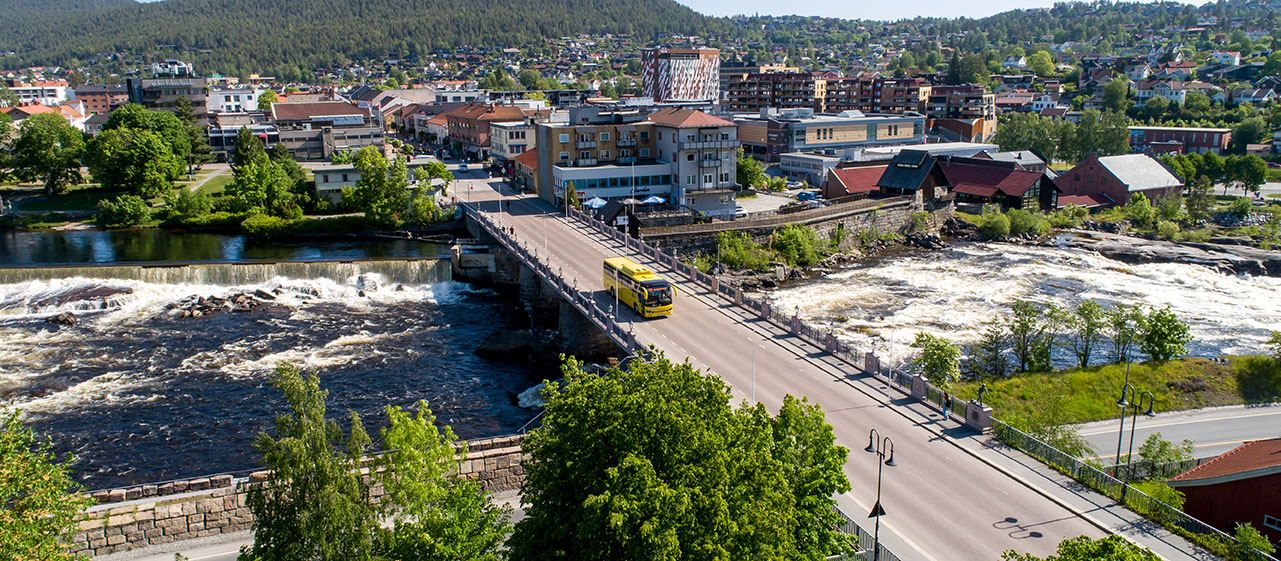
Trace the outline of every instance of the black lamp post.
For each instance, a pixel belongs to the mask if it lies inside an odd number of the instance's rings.
[[[1118,441],[1116,454],[1114,458],[1114,466],[1111,476],[1116,477],[1120,459],[1120,454],[1124,439],[1124,424],[1126,408],[1130,403],[1127,399],[1127,395],[1132,398],[1135,393],[1135,389],[1132,385],[1128,383],[1128,366],[1127,368],[1127,380],[1122,389],[1121,397],[1116,402],[1120,410],[1120,427],[1118,433]]]
[[[873,560],[879,561],[879,518],[886,513],[881,505],[881,480],[883,466],[887,465],[892,467],[896,465],[893,455],[893,441],[887,436],[882,439],[876,429],[871,429],[869,436],[869,443],[865,451],[877,454],[878,460],[877,489],[876,503],[868,516],[876,519],[874,535]]]
[[[1149,391],[1143,391],[1138,400],[1132,406],[1132,417],[1129,450],[1127,454],[1127,463],[1123,485],[1121,499],[1122,505],[1124,503],[1129,486],[1129,482],[1132,476],[1132,468],[1131,470],[1135,427],[1137,423],[1137,417],[1146,397],[1147,409],[1143,414],[1149,418],[1157,416],[1153,409],[1154,405],[1154,395]]]

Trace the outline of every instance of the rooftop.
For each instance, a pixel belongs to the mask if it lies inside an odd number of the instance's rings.
[[[1123,155],[1102,157],[1098,158],[1099,163],[1107,169],[1119,180],[1126,184],[1130,191],[1134,191],[1183,186],[1183,181],[1175,175],[1155,158],[1145,154],[1129,154]]]
[[[1199,466],[1193,468],[1170,480],[1169,484],[1173,487],[1207,485],[1273,474],[1281,472],[1281,438],[1274,438],[1246,443]]]
[[[338,101],[330,102],[292,102],[272,104],[271,112],[275,120],[301,120],[320,117],[353,116],[368,117],[368,111],[346,102]]]
[[[648,120],[657,124],[680,128],[691,127],[716,127],[733,126],[733,123],[697,110],[674,108],[665,108],[649,115]]]

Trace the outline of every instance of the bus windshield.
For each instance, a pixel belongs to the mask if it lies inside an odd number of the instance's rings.
[[[672,299],[670,285],[662,280],[658,282],[648,282],[643,285],[645,292],[645,304],[648,306],[666,306],[672,304]]]

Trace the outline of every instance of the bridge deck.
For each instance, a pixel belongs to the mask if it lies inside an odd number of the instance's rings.
[[[514,227],[517,239],[543,257],[550,255],[551,270],[560,271],[569,283],[594,291],[595,304],[608,311],[614,300],[602,289],[601,264],[605,257],[624,255],[651,266],[680,289],[673,316],[645,321],[628,310],[619,311],[619,322],[632,321],[637,342],[662,349],[668,357],[680,360],[686,357],[697,367],[716,373],[732,386],[735,398],[757,399],[775,411],[786,394],[805,396],[822,406],[841,444],[851,449],[845,470],[854,489],[847,495],[868,511],[875,500],[876,457],[863,451],[871,428],[894,439],[897,466],[885,470],[881,497],[888,515],[882,519],[882,540],[901,557],[945,561],[965,559],[998,559],[1006,548],[1048,555],[1062,538],[1085,534],[1096,537],[1104,534],[1097,526],[1019,481],[992,468],[953,440],[972,436],[952,423],[925,422],[904,412],[905,399],[894,396],[895,405],[887,404],[885,383],[872,381],[849,364],[797,340],[773,324],[749,316],[744,310],[720,300],[699,286],[580,223],[567,221],[540,199],[505,197],[511,207],[500,206],[499,195],[486,187],[470,194],[485,214],[506,228]]]

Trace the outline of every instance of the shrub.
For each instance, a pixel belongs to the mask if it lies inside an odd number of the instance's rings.
[[[1170,221],[1162,220],[1158,222],[1157,228],[1158,236],[1163,239],[1170,240],[1175,240],[1178,236],[1180,229],[1176,223]]]
[[[803,225],[789,224],[775,232],[771,244],[771,249],[775,250],[790,266],[805,268],[809,267],[817,263],[823,257],[819,248],[824,244],[811,229]]]
[[[979,219],[978,228],[980,232],[989,237],[995,239],[1002,239],[1008,237],[1011,231],[1011,222],[1008,216],[1002,213],[995,206],[985,206],[982,214]]]
[[[1048,233],[1050,229],[1050,224],[1046,218],[1039,213],[1020,209],[1011,209],[1006,213],[1009,223],[1009,232],[1013,235],[1021,235],[1025,233],[1031,233],[1038,236],[1042,236]]]
[[[247,236],[259,238],[276,238],[294,233],[292,221],[264,214],[254,214],[245,219],[241,224],[242,229]]]
[[[1238,197],[1229,204],[1228,211],[1237,216],[1243,218],[1249,215],[1252,211],[1252,201],[1247,197]]]
[[[927,212],[917,212],[912,215],[909,227],[909,232],[921,232],[928,228],[931,215]]]
[[[141,225],[150,220],[151,211],[146,201],[137,195],[127,194],[119,196],[115,199],[110,201],[104,200],[99,202],[97,218],[100,224],[110,227],[128,227]]]
[[[1145,228],[1150,227],[1154,224],[1156,217],[1156,212],[1148,198],[1141,193],[1133,193],[1129,201],[1123,209],[1125,217],[1141,227]]]
[[[744,233],[721,232],[717,238],[717,260],[729,267],[757,270],[764,270],[768,268],[772,258],[771,253],[764,247],[754,242]]]
[[[184,218],[199,218],[212,213],[214,204],[212,198],[208,193],[181,188],[177,196],[166,197],[166,204],[171,212]]]
[[[1052,227],[1059,228],[1071,228],[1078,227],[1081,223],[1089,214],[1088,209],[1074,205],[1068,205],[1057,210],[1049,216],[1049,221]]]

